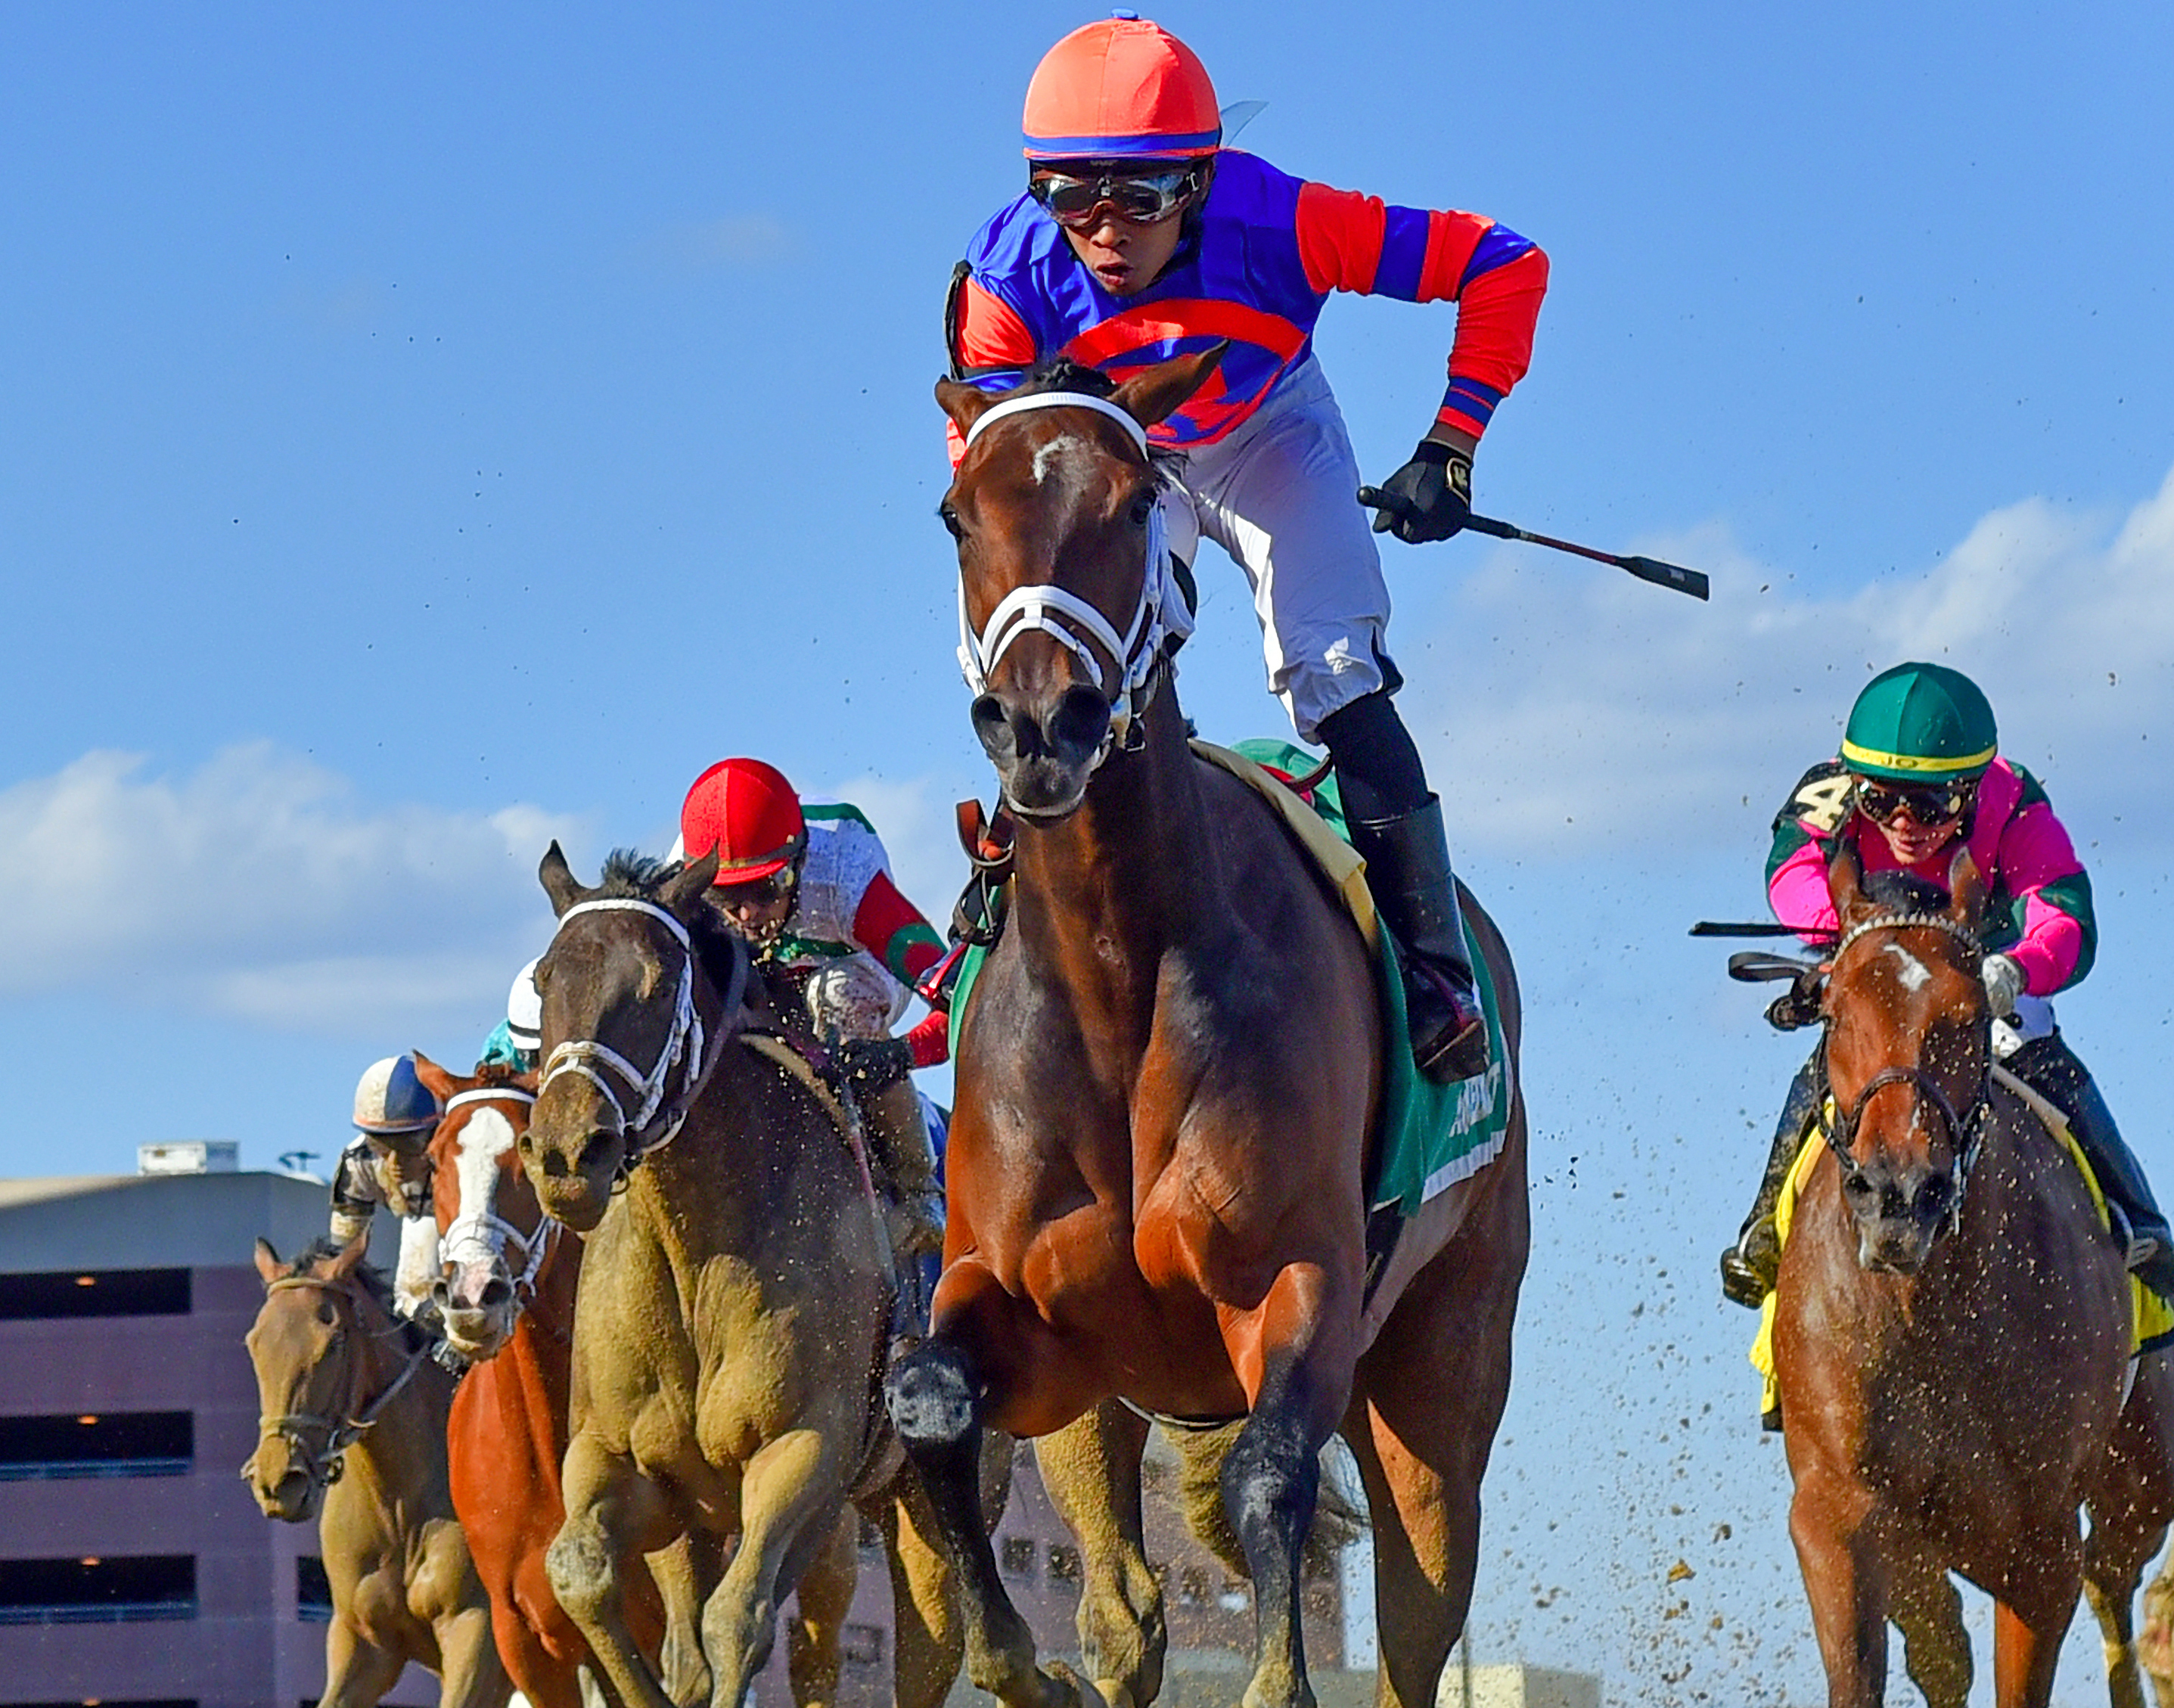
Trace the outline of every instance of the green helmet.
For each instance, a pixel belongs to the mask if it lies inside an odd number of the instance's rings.
[[[1840,755],[1853,773],[1893,781],[1935,782],[1982,776],[1995,757],[1998,738],[1993,711],[1981,689],[1963,673],[1937,663],[1910,662],[1894,667],[1875,677],[1858,696],[1847,723]]]

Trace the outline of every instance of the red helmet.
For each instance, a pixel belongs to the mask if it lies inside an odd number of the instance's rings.
[[[1212,154],[1220,144],[1221,127],[1214,87],[1202,61],[1182,42],[1152,22],[1122,10],[1108,19],[1083,26],[1062,39],[1042,59],[1030,84],[1024,111],[1025,153],[1030,159],[1180,159]]]
[[[721,863],[714,883],[721,886],[749,883],[771,876],[794,862],[805,843],[806,826],[798,794],[782,774],[761,760],[731,757],[708,768],[692,785],[682,806],[680,823],[684,858],[696,860],[715,850]]]

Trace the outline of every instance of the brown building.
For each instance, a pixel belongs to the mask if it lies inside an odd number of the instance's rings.
[[[260,1234],[288,1255],[326,1230],[326,1187],[306,1178],[228,1173],[0,1181],[0,1705],[192,1705],[209,1708],[286,1708],[316,1703],[322,1686],[325,1600],[315,1527],[268,1522],[236,1473],[257,1441],[257,1393],[243,1338],[263,1297],[251,1253]],[[387,1701],[434,1704],[436,1682],[412,1669]]]

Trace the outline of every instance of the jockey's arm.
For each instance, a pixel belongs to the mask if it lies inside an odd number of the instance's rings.
[[[1995,859],[2002,886],[2013,898],[2018,939],[2003,951],[2023,969],[2028,994],[2047,997],[2082,981],[2095,959],[2096,932],[2089,878],[2074,852],[2072,840],[2036,781],[2019,767],[2014,769],[2020,787],[2020,800],[2002,828]]]
[[[902,894],[887,873],[879,871],[873,877],[856,910],[852,925],[855,939],[908,988],[917,988],[921,980],[943,958],[943,941],[922,914]],[[917,1068],[938,1065],[948,1057],[948,1015],[934,1011],[906,1035]]]
[[[359,1136],[343,1150],[337,1163],[331,1188],[328,1231],[331,1238],[343,1246],[370,1230],[376,1210],[382,1201],[382,1192],[371,1165],[374,1159],[367,1141]]]

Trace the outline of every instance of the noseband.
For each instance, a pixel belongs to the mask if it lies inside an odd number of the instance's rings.
[[[1959,1112],[1942,1087],[1922,1067],[1897,1065],[1884,1068],[1871,1077],[1832,1123],[1820,1120],[1820,1134],[1841,1165],[1845,1182],[1863,1177],[1852,1149],[1865,1109],[1874,1094],[1896,1084],[1912,1086],[1920,1101],[1929,1104],[1940,1116],[1951,1151],[1949,1231],[1959,1227],[1965,1187],[1982,1149],[1992,1112],[1992,1057],[1988,1046],[1986,1068],[1969,1109]],[[1842,936],[1829,965],[1837,965],[1843,954],[1861,938],[1874,931],[1923,928],[1942,931],[1962,946],[1974,963],[1982,964],[1985,951],[1973,931],[1944,915],[1890,912],[1864,919]]]
[[[717,1038],[709,1039],[693,997],[696,957],[689,928],[667,908],[639,898],[608,898],[576,903],[559,917],[560,934],[570,921],[585,914],[618,911],[641,912],[664,924],[683,950],[670,1031],[654,1063],[646,1072],[595,1038],[567,1040],[551,1051],[538,1086],[539,1095],[561,1075],[574,1074],[591,1081],[615,1113],[626,1147],[619,1169],[622,1177],[641,1159],[674,1138],[716,1062],[717,1048],[730,1035],[744,1002],[749,974],[749,954],[735,937],[734,961]],[[601,1068],[617,1078],[639,1100],[631,1116]]]
[[[442,1237],[441,1255],[450,1263],[501,1262],[508,1244],[519,1247],[525,1266],[513,1281],[516,1319],[533,1295],[536,1278],[556,1242],[561,1224],[545,1215],[536,1230],[527,1233],[495,1213],[495,1184],[491,1198],[480,1206],[466,1206],[449,1224]],[[457,1094],[445,1105],[446,1116],[463,1105],[502,1101],[533,1105],[537,1095],[514,1086],[475,1089]]]
[[[1089,769],[1097,769],[1115,745],[1136,748],[1144,735],[1138,721],[1154,698],[1165,643],[1192,633],[1192,618],[1177,586],[1163,510],[1158,501],[1149,517],[1142,591],[1123,635],[1097,607],[1059,586],[1036,583],[1014,588],[998,602],[977,634],[968,613],[963,576],[959,592],[960,642],[957,653],[965,682],[976,696],[987,693],[990,677],[1010,647],[1026,633],[1045,632],[1074,655],[1111,705],[1111,724]],[[1046,408],[1084,408],[1121,424],[1144,460],[1149,457],[1146,430],[1120,406],[1105,398],[1079,392],[1049,392],[1009,398],[984,411],[965,433],[969,449],[992,424],[1014,415]],[[1111,662],[1106,669],[1088,643],[1100,646]]]
[[[343,1473],[343,1453],[372,1427],[431,1354],[432,1346],[426,1338],[414,1349],[388,1386],[373,1401],[343,1419],[309,1413],[292,1413],[260,1419],[259,1445],[274,1437],[286,1441],[291,1459],[298,1459],[314,1494],[338,1482]],[[338,1298],[351,1297],[345,1284],[310,1276],[291,1275],[268,1284],[268,1294],[311,1288]],[[407,1332],[407,1327],[396,1316],[388,1331],[370,1331],[369,1338],[381,1339]],[[322,1447],[311,1449],[304,1430],[322,1430]]]

